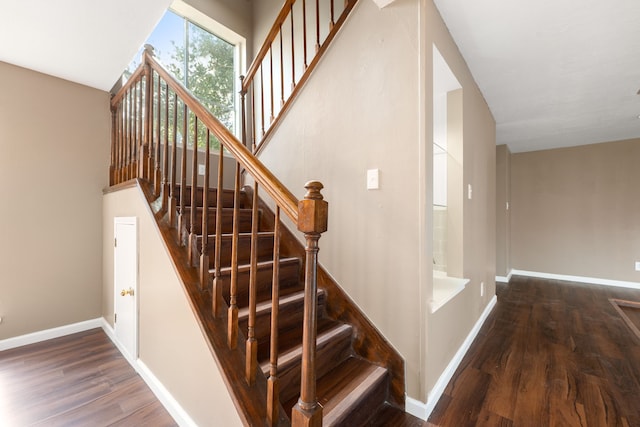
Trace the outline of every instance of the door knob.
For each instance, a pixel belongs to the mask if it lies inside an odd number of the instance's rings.
[[[126,296],[128,295],[133,296],[134,294],[134,290],[131,288],[127,289],[129,290],[125,290],[123,289],[120,294],[122,296]]]

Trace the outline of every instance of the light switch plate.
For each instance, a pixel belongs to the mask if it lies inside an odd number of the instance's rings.
[[[640,271],[640,261],[636,261],[635,264],[635,269],[636,271]]]
[[[371,190],[372,189],[379,189],[379,169],[370,169],[368,170],[367,171],[367,189]]]
[[[204,175],[205,173],[205,165],[203,164],[199,164],[198,167],[198,171],[199,175]]]

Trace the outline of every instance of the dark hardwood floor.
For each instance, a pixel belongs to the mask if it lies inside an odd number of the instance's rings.
[[[427,425],[449,427],[482,426],[616,426],[640,427],[640,342],[608,299],[613,298],[629,301],[640,301],[640,291],[636,290],[520,277],[514,277],[509,285],[498,284],[498,303],[478,335],[434,410]],[[177,425],[141,379],[100,329],[89,331],[15,349],[0,352],[0,427],[39,426],[173,426]],[[390,409],[381,412],[372,425],[403,426],[426,425],[415,420],[408,421]]]
[[[145,383],[123,357],[100,328],[0,352],[0,426],[7,427],[40,426],[149,426],[160,427],[177,425]]]
[[[609,298],[640,302],[640,291],[636,290],[520,277],[513,277],[509,285],[498,284],[498,302],[446,389],[428,421],[434,425],[455,427],[478,426],[640,426],[640,342],[611,304]]]

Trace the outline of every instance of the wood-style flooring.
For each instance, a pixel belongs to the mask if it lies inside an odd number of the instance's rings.
[[[123,357],[101,328],[0,352],[0,427],[46,426],[152,426],[156,427],[177,426],[175,422],[141,378]]]
[[[608,300],[612,298],[640,302],[640,290],[519,277],[514,277],[508,285],[498,284],[498,302],[446,389],[428,421],[434,425],[455,427],[476,426],[594,426],[640,426],[640,342]]]

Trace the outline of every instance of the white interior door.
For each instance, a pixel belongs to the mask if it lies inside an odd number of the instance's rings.
[[[137,341],[138,323],[137,291],[138,267],[137,222],[135,217],[115,217],[114,222],[114,285],[115,295],[114,299],[115,325],[115,334],[116,338],[130,360],[136,360],[138,355]]]

